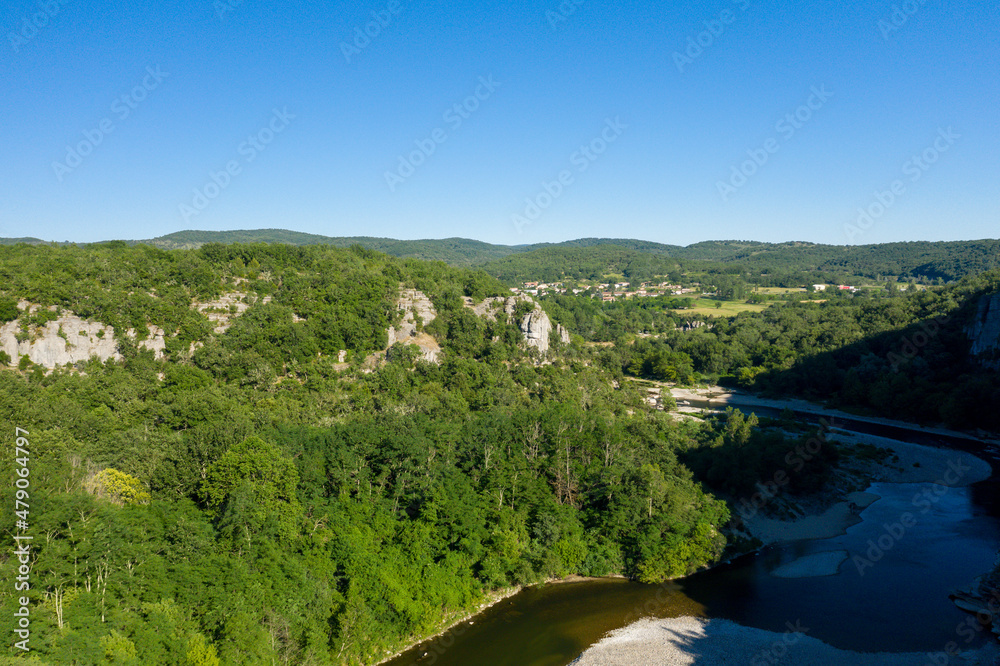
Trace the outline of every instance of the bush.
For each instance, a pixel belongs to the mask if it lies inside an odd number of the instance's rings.
[[[17,303],[12,299],[8,299],[0,299],[0,324],[6,323],[17,319],[20,314],[20,310],[17,307]]]
[[[144,486],[140,480],[128,474],[119,471],[113,468],[107,468],[99,472],[93,477],[88,485],[88,490],[99,497],[108,499],[114,504],[121,506],[128,504],[148,504],[150,500],[150,494],[145,490]]]

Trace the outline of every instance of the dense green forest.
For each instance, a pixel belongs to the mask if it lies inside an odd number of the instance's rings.
[[[489,591],[576,573],[596,575],[619,573],[652,582],[683,575],[720,557],[729,512],[677,458],[681,452],[717,442],[724,424],[676,425],[666,414],[647,408],[638,392],[589,362],[584,349],[566,348],[542,366],[510,322],[479,319],[462,302],[506,291],[485,274],[353,249],[280,245],[207,245],[193,252],[111,243],[79,248],[23,245],[0,249],[0,311],[11,321],[19,299],[67,310],[122,328],[151,322],[169,333],[162,360],[125,338],[119,341],[120,361],[91,361],[51,371],[29,363],[0,372],[0,401],[12,451],[16,427],[28,431],[32,552],[32,653],[36,663],[311,664],[370,663],[481,601]],[[399,285],[419,288],[431,297],[439,316],[429,327],[444,348],[441,365],[420,362],[403,349],[372,369],[364,356],[384,347]],[[239,288],[251,306],[222,334],[191,304]],[[40,311],[24,318],[28,334],[57,312]],[[12,617],[16,597],[9,586],[0,597],[3,612]],[[8,465],[4,501],[14,505],[14,469]],[[6,551],[0,568],[11,581],[18,560]],[[337,363],[337,349],[349,351],[348,363]]]
[[[704,420],[678,420],[650,405],[628,375],[686,383],[714,379],[762,390],[792,392],[901,417],[997,428],[1000,400],[994,375],[970,361],[964,331],[980,295],[1000,291],[1000,274],[985,274],[925,292],[889,290],[770,307],[687,332],[676,330],[685,301],[666,297],[609,304],[571,295],[542,300],[551,317],[574,334],[568,346],[556,340],[545,358],[526,344],[515,319],[477,317],[464,303],[509,293],[505,285],[483,271],[391,256],[359,246],[211,243],[184,251],[115,242],[80,247],[24,244],[0,247],[0,323],[12,321],[23,341],[65,311],[138,334],[116,337],[121,360],[92,360],[49,371],[22,356],[0,371],[0,407],[11,453],[18,427],[27,431],[31,550],[31,659],[9,647],[18,664],[373,664],[503,589],[565,576],[620,574],[653,584],[717,562],[727,545],[728,505],[811,433],[799,424],[768,430],[738,412]],[[387,328],[401,318],[395,302],[400,287],[418,289],[430,297],[438,317],[424,327],[441,345],[440,363],[421,361],[415,347],[387,347]],[[238,294],[248,308],[221,331],[197,307],[224,294]],[[790,492],[820,488],[838,458],[833,446],[798,475]],[[156,325],[167,334],[162,359],[136,345]],[[14,580],[19,562],[9,549],[0,556],[4,580]],[[0,612],[12,618],[18,599],[9,585],[0,594]],[[14,507],[17,473],[9,464],[3,502]],[[904,344],[936,326],[913,354]],[[30,315],[18,308],[20,300],[43,306]]]

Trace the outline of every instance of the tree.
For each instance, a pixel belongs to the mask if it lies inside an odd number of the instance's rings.
[[[100,497],[106,498],[116,505],[121,506],[128,504],[148,504],[150,500],[150,495],[140,480],[128,474],[119,471],[113,468],[107,468],[99,472],[94,476],[89,485],[91,492]]]
[[[278,447],[255,436],[251,436],[231,448],[209,468],[201,488],[201,494],[212,513],[222,524],[231,527],[230,536],[249,540],[266,528],[269,522],[275,525],[280,536],[290,537],[296,529],[301,507],[296,496],[299,475],[293,462],[282,454]],[[243,529],[243,535],[236,534],[235,529]]]

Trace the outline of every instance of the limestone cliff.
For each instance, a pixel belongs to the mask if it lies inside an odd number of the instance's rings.
[[[401,322],[388,330],[388,348],[396,343],[415,344],[421,349],[423,359],[432,362],[437,362],[440,348],[435,339],[422,331],[422,327],[433,321],[436,317],[436,311],[430,299],[419,290],[408,289],[401,291],[397,303],[397,308],[404,313]],[[418,317],[421,326],[418,326]]]
[[[14,320],[0,327],[0,348],[10,356],[12,366],[17,364],[21,357],[26,355],[34,363],[49,369],[88,360],[94,355],[102,361],[121,358],[116,349],[117,345],[114,328],[97,322],[81,319],[65,309],[60,317],[28,333],[28,339],[17,340],[17,336],[21,331],[21,320]],[[148,338],[139,343],[139,348],[153,350],[157,358],[162,358],[165,345],[164,331],[154,326],[148,326]],[[38,309],[38,305],[29,305],[23,301],[18,307],[32,313]],[[131,329],[125,333],[130,337],[135,337],[135,331]]]
[[[972,342],[970,352],[983,366],[1000,370],[1000,293],[989,295],[984,295],[980,297],[975,315],[966,330],[969,338]]]
[[[470,300],[466,303],[478,316],[494,319],[502,312],[509,318],[514,315],[520,302],[526,302],[532,304],[532,310],[522,316],[516,323],[521,331],[526,344],[537,349],[540,353],[545,354],[549,349],[550,334],[554,328],[551,321],[540,305],[529,296],[522,294],[516,296],[488,298],[478,304],[472,304]],[[556,325],[554,329],[562,342],[568,344],[570,340],[568,331],[560,325]]]

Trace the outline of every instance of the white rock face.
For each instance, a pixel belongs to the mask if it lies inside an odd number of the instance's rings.
[[[482,303],[476,305],[466,303],[477,315],[493,320],[502,312],[509,318],[514,315],[519,302],[527,302],[533,304],[533,309],[522,317],[517,323],[527,344],[539,350],[543,355],[549,350],[549,335],[553,328],[551,320],[538,303],[525,294],[519,294],[515,296],[486,298]],[[556,331],[563,343],[570,343],[569,333],[563,326],[557,325]]]
[[[1000,369],[1000,359],[996,358],[997,352],[1000,352],[1000,294],[983,295],[979,301],[976,315],[967,332],[972,344],[970,351],[974,356],[981,357],[980,361],[984,366],[993,368]]]
[[[549,344],[549,337],[552,327],[551,322],[546,314],[539,308],[523,316],[518,324],[527,344],[538,349],[542,353],[547,352]]]
[[[436,311],[432,303],[424,293],[418,290],[409,289],[401,291],[397,303],[397,309],[404,311],[403,320],[395,327],[390,327],[388,331],[388,348],[396,343],[415,344],[421,349],[423,359],[430,362],[437,362],[440,348],[432,336],[417,330],[417,323],[416,316],[420,318],[422,326],[426,326],[436,318]]]
[[[231,319],[244,313],[251,306],[246,302],[246,294],[242,292],[231,292],[215,300],[206,302],[193,302],[192,307],[205,314],[213,325],[215,334],[224,333],[231,325]],[[267,304],[272,300],[272,296],[264,296],[260,303]],[[293,315],[294,320],[301,321],[301,319]],[[231,311],[235,305],[235,314]]]
[[[27,355],[32,362],[49,369],[90,359],[94,355],[103,362],[112,359],[120,360],[121,356],[117,352],[114,328],[97,322],[82,319],[65,310],[62,316],[31,332],[31,338],[18,342],[16,336],[20,329],[20,320],[9,322],[0,328],[0,348],[10,356],[12,365],[17,365],[21,356]],[[154,326],[149,326],[149,337],[137,345],[141,348],[153,350],[157,358],[162,358],[165,345],[164,330]],[[39,307],[25,304],[25,309],[32,313]],[[126,334],[134,338],[135,332],[130,329]]]

